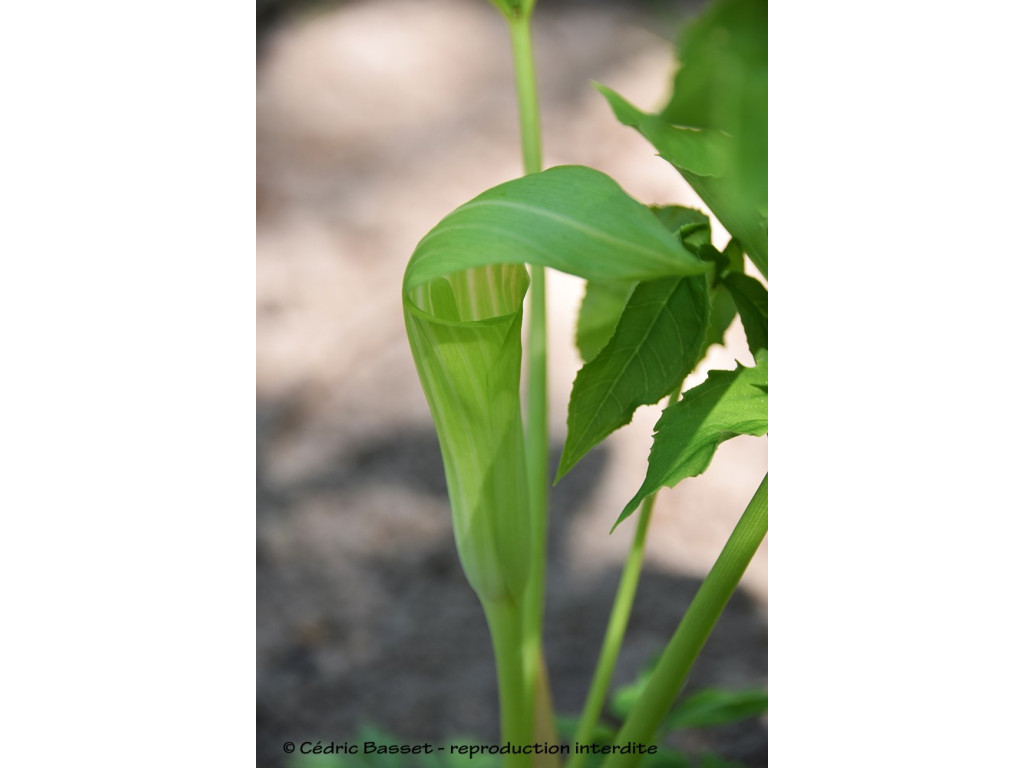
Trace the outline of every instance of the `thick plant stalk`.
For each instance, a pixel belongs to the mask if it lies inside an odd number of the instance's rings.
[[[696,659],[767,531],[767,491],[768,479],[766,474],[717,560],[698,591],[655,669],[649,682],[617,736],[616,745],[623,746],[633,742],[649,745],[681,689]],[[603,768],[631,768],[639,762],[641,754],[616,753],[609,756],[603,763]]]
[[[523,704],[528,701],[521,661],[522,613],[521,605],[512,600],[484,601],[484,606],[497,664],[501,719],[501,740],[518,746],[533,743],[533,730],[532,713]],[[509,754],[505,760],[505,767],[510,768],[529,768],[531,763],[530,756]]]

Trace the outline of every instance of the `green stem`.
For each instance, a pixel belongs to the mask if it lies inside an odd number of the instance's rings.
[[[574,744],[589,744],[606,698],[632,608],[643,562],[646,533],[654,502],[655,494],[645,499],[641,508],[634,538],[623,569],[596,668],[574,739]],[[573,754],[566,768],[577,768],[585,762],[585,754]]]
[[[538,675],[544,674],[542,637],[547,540],[548,474],[547,464],[548,436],[546,309],[546,284],[544,267],[533,265],[531,269],[530,310],[527,344],[527,406],[526,445],[532,544],[531,570],[525,598],[523,630],[523,665],[528,695],[538,712],[551,711],[550,703],[534,701],[538,693],[547,696],[548,686],[538,684]],[[538,101],[530,27],[530,13],[528,9],[509,19],[519,113],[524,173],[530,174],[541,171],[541,145]],[[543,731],[554,733],[553,724],[547,723],[538,727],[538,735]]]
[[[546,576],[548,496],[547,442],[547,379],[544,267],[533,267],[530,291],[531,309],[527,342],[528,366],[527,399],[526,460],[531,526],[531,571],[525,594],[524,655],[525,673],[532,689],[534,680],[541,667],[544,590]]]
[[[634,742],[649,745],[682,687],[696,658],[706,641],[767,531],[767,478],[766,474],[710,572],[702,584],[669,643],[641,696],[619,732],[616,742],[619,746]],[[611,754],[603,764],[603,768],[630,768],[639,762],[641,754]]]
[[[520,128],[524,173],[529,174],[539,172],[541,168],[541,152],[539,108],[532,48],[529,13],[523,13],[509,20],[511,36],[520,122]]]
[[[521,638],[522,634],[521,617],[521,606],[510,600],[482,601],[492,640],[498,676],[502,742],[507,741],[514,745],[533,743],[532,705],[527,695],[523,672]],[[508,755],[505,759],[505,768],[529,768],[531,763],[529,755]]]
[[[591,740],[607,695],[635,598],[643,562],[646,536],[649,522],[657,496],[657,492],[647,497],[642,504],[632,544],[623,567],[619,585],[610,615],[598,661],[580,720],[574,738],[574,744],[589,744]],[[583,754],[574,754],[566,768],[580,768],[585,761]],[[667,405],[671,405],[680,399],[681,386],[670,396]]]

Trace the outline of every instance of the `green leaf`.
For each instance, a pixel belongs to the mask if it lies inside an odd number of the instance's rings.
[[[701,355],[703,361],[709,348],[716,344],[724,344],[724,336],[737,313],[736,306],[727,289],[722,285],[718,275],[733,270],[743,271],[743,255],[742,248],[734,238],[721,253],[708,244],[700,246],[701,257],[716,264],[716,276],[711,291],[711,311],[708,334]]]
[[[711,307],[708,333],[699,359],[704,359],[709,348],[716,344],[724,344],[724,336],[737,313],[736,305],[729,293],[721,284],[711,289]]]
[[[767,280],[768,274],[768,226],[767,219],[762,213],[741,203],[741,198],[737,195],[735,182],[729,179],[704,177],[679,168],[682,176],[695,192],[705,203],[725,229],[742,244],[744,250],[750,257],[755,266]]]
[[[768,697],[765,689],[749,689],[734,691],[719,689],[705,689],[687,698],[667,715],[662,725],[663,733],[682,728],[703,728],[717,726],[761,716],[768,712]]]
[[[742,245],[736,239],[731,239],[722,252],[726,259],[727,267],[729,271],[743,272],[744,268],[743,253]]]
[[[577,343],[585,363],[577,378],[569,404],[569,430],[558,474],[559,479],[592,448],[614,430],[629,422],[637,406],[653,403],[676,390],[707,348],[703,341],[706,334],[710,301],[706,279],[695,277],[683,282],[678,279],[626,284],[621,281],[598,281],[589,283],[579,316]],[[710,224],[706,213],[678,206],[650,206],[656,217],[691,252],[710,247]]]
[[[608,101],[617,119],[625,125],[635,128],[650,141],[664,158],[674,165],[701,176],[721,176],[727,169],[727,157],[729,138],[720,132],[688,127],[676,127],[660,117],[643,112],[610,88],[594,83],[596,87]]]
[[[669,206],[650,206],[650,209],[666,228],[678,237],[683,244],[690,250],[696,253],[700,247],[711,243],[711,233],[710,222],[707,215],[701,211],[686,207],[671,205]]]
[[[573,166],[556,168],[499,185],[452,212],[422,239],[409,261],[403,284],[403,305],[411,350],[441,443],[458,555],[469,581],[484,602],[519,598],[525,588],[531,557],[520,391],[522,305],[528,283],[524,262],[553,267],[592,280],[634,281],[697,275],[702,282],[708,266],[687,250],[646,207],[629,197],[607,176],[591,169]]]
[[[589,362],[604,348],[613,333],[635,284],[627,281],[589,281],[579,310],[576,341],[577,347],[584,362]]]
[[[405,768],[406,761],[401,754],[387,753],[382,754],[376,752],[369,755],[362,750],[362,745],[371,741],[378,745],[386,745],[401,744],[402,740],[390,733],[376,726],[369,724],[363,724],[357,730],[354,741],[360,745],[359,757],[362,764],[368,768],[375,766],[382,768]]]
[[[730,139],[710,130],[675,128],[659,116],[645,114],[609,88],[599,86],[621,123],[635,128],[650,141],[663,157],[675,166],[684,178],[728,231],[741,242],[757,268],[767,277],[767,219],[757,207],[749,204],[738,188],[738,168],[714,160],[728,155]]]
[[[613,693],[609,702],[609,709],[618,719],[625,720],[633,709],[653,675],[657,662],[657,657],[647,663],[636,676],[633,681],[618,688]]]
[[[641,405],[654,403],[675,390],[697,362],[702,351],[709,318],[710,304],[706,276],[687,278],[667,278],[639,283],[632,292],[612,337],[596,357],[582,367],[575,380],[569,404],[568,432],[557,474],[559,480],[592,448],[612,432],[630,421],[636,408]]]
[[[749,349],[754,356],[760,350],[768,348],[768,293],[764,285],[754,278],[739,272],[731,272],[723,278],[723,283],[734,301],[744,327]]]
[[[670,124],[722,131],[732,137],[725,161],[728,167],[725,174],[738,179],[737,191],[746,207],[767,214],[767,189],[768,17],[768,0],[718,0],[682,31],[678,48],[679,68],[674,78],[673,94],[660,116]]]
[[[638,130],[681,174],[723,225],[740,242],[759,271],[767,278],[767,204],[768,200],[767,139],[767,0],[722,0],[714,4],[683,32],[678,51],[680,66],[674,78],[672,96],[660,114],[645,114],[609,88],[598,85],[619,121]]]
[[[760,351],[753,369],[738,365],[734,371],[711,371],[705,382],[687,391],[681,401],[665,409],[655,428],[655,437],[649,457],[647,475],[639,491],[627,505],[616,522],[616,526],[632,514],[644,498],[664,486],[673,486],[684,478],[697,476],[706,470],[721,442],[741,434],[760,436],[767,433],[767,351]]]
[[[645,206],[628,196],[609,176],[582,166],[560,166],[500,184],[453,211],[421,240],[407,266],[404,282],[405,294],[430,281],[465,269],[493,264],[539,264],[590,280],[646,280],[662,277],[704,274],[709,268],[680,244]]]
[[[633,282],[617,281],[589,281],[579,310],[576,339],[577,347],[584,362],[589,362],[601,351],[612,335],[634,286]],[[695,252],[703,245],[710,244],[710,223],[706,214],[697,210],[679,206],[648,206],[657,219],[691,251]]]

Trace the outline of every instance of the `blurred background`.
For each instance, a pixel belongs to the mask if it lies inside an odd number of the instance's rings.
[[[406,342],[400,300],[401,273],[417,241],[450,210],[486,189],[521,174],[517,118],[509,46],[503,19],[486,0],[371,0],[325,3],[260,0],[258,14],[257,106],[257,763],[266,768],[283,766],[283,741],[345,740],[361,725],[373,725],[406,742],[468,736],[487,743],[498,739],[496,679],[484,617],[459,568],[452,536],[439,448]],[[604,82],[644,109],[661,106],[673,71],[673,41],[681,23],[701,10],[702,2],[539,2],[534,27],[546,165],[585,164],[606,172],[641,202],[701,205],[679,176],[640,136],[618,124],[590,82]],[[643,479],[657,409],[641,408],[632,424],[612,436],[553,490],[546,642],[555,706],[559,713],[579,713],[593,669],[632,524],[608,536],[609,526]],[[767,440],[741,437],[723,444],[709,472],[660,495],[649,534],[648,558],[614,684],[626,684],[662,648],[767,468]],[[767,540],[692,673],[689,688],[762,686],[767,680]],[[549,281],[552,464],[558,460],[571,382],[580,363],[572,342],[582,284],[576,279],[551,273]],[[674,736],[676,746],[692,754],[708,750],[751,766],[767,765],[766,722],[754,721]],[[697,384],[707,370],[751,362],[738,323],[686,386]],[[728,239],[716,228],[716,245]]]

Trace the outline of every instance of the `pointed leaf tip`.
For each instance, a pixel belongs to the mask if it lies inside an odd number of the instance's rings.
[[[567,419],[568,433],[558,469],[558,478],[562,477],[590,450],[608,435],[630,421],[637,407],[655,403],[676,389],[696,363],[703,348],[710,308],[707,279],[703,276],[684,278],[666,278],[638,283],[627,302],[612,337],[598,355],[580,370],[574,382]]]
[[[616,522],[616,526],[631,515],[645,498],[662,487],[675,485],[684,478],[700,475],[707,469],[720,443],[741,434],[760,436],[767,433],[767,349],[756,355],[756,366],[749,368],[738,365],[733,371],[711,371],[706,381],[684,393],[682,400],[666,409],[656,425],[654,442],[649,455],[647,476],[635,496],[628,502]]]

